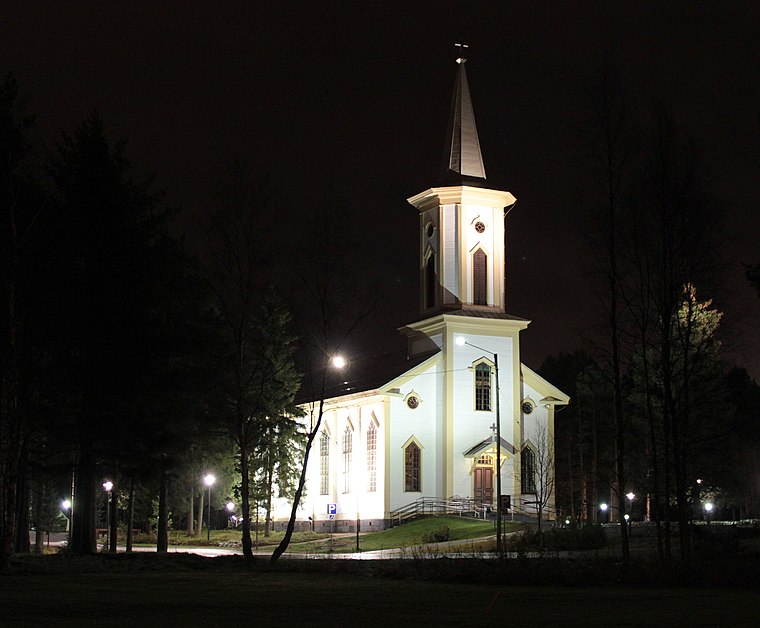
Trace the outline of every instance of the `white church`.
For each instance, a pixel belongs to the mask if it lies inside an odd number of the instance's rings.
[[[400,330],[408,338],[408,349],[400,361],[388,360],[384,377],[325,400],[321,428],[312,447],[307,472],[307,485],[298,516],[299,526],[340,531],[368,531],[388,527],[395,519],[419,509],[461,508],[487,514],[496,506],[497,472],[501,477],[502,516],[514,512],[535,514],[538,486],[554,468],[546,462],[553,454],[555,408],[569,403],[569,397],[520,362],[520,334],[531,322],[505,312],[505,218],[517,199],[509,192],[488,188],[465,70],[465,58],[459,58],[446,151],[447,170],[441,187],[432,187],[408,199],[419,215],[420,320]],[[289,517],[289,506],[283,503],[274,514],[278,528]],[[552,493],[543,516],[554,516]]]

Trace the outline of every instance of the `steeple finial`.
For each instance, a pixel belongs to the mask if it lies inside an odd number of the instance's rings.
[[[465,181],[470,184],[479,185],[486,177],[479,142],[465,68],[465,61],[464,50],[469,46],[460,41],[455,44],[459,50],[459,56],[456,60],[458,67],[456,82],[451,109],[451,113],[444,155],[443,172],[445,183],[450,183],[454,178],[459,185]]]

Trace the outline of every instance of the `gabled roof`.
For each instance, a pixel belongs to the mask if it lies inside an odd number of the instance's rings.
[[[487,437],[472,447],[464,453],[464,457],[474,457],[493,447],[494,443],[494,437]],[[501,438],[501,448],[511,454],[515,454],[516,450],[514,446],[502,437]]]
[[[479,141],[465,67],[466,58],[460,57],[456,60],[458,67],[455,88],[452,100],[450,117],[444,154],[443,183],[447,184],[466,181],[472,184],[479,185],[478,180],[485,180],[486,176]]]
[[[388,388],[390,383],[432,357],[430,353],[410,357],[406,350],[387,352],[373,352],[349,359],[347,366],[341,372],[328,371],[324,394],[324,398],[328,399]],[[295,400],[297,404],[303,404],[319,399],[321,382],[325,376],[324,369],[314,373],[310,379],[306,374],[302,379],[302,386]],[[315,383],[311,385],[309,379]]]
[[[566,405],[570,402],[570,397],[555,386],[550,383],[524,364],[521,364],[521,374],[523,381],[543,396],[538,403],[549,405]]]

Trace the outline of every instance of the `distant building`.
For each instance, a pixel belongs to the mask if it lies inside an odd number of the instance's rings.
[[[363,531],[386,527],[394,513],[424,497],[430,502],[454,499],[482,511],[490,509],[495,501],[497,448],[495,429],[498,403],[501,418],[500,445],[502,494],[510,496],[510,507],[521,513],[535,513],[536,492],[545,473],[553,473],[552,457],[555,407],[568,404],[570,398],[520,362],[520,333],[530,322],[505,313],[505,216],[516,200],[512,193],[488,188],[463,59],[459,58],[442,184],[407,199],[419,214],[419,261],[421,319],[400,330],[408,337],[408,351],[400,356],[382,355],[365,364],[351,364],[341,392],[325,400],[323,423],[310,454],[306,494],[299,512],[299,523],[313,519],[319,531],[329,522],[328,504],[335,504],[335,530],[353,530],[358,517]],[[274,517],[280,524],[290,513],[283,503]],[[552,494],[547,515],[552,519],[554,499]],[[497,401],[496,364],[499,374]]]

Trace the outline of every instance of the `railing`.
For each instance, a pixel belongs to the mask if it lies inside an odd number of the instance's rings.
[[[455,496],[447,499],[428,497],[422,497],[390,513],[391,525],[399,525],[404,522],[423,516],[432,515],[449,515],[485,517],[490,507],[478,502],[471,498],[464,498]]]
[[[485,518],[495,515],[495,510],[490,504],[485,504],[468,497],[453,496],[446,499],[430,497],[422,497],[390,513],[391,526],[395,526],[422,516],[439,515],[452,515]],[[537,517],[536,508],[526,508],[512,504],[511,508],[502,512],[502,520],[534,521]],[[556,518],[556,513],[545,508],[542,516],[547,520]],[[526,506],[534,506],[535,502],[527,502]]]

